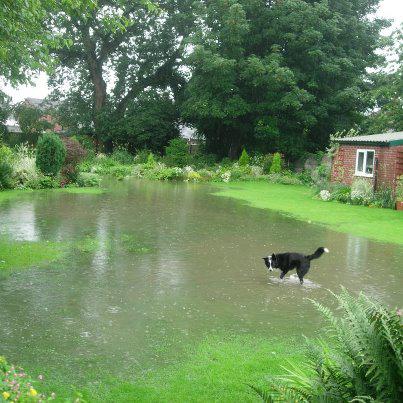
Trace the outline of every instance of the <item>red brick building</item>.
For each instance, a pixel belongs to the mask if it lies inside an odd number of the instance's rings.
[[[342,138],[337,140],[339,147],[333,159],[332,165],[331,180],[335,182],[340,182],[349,185],[357,178],[366,178],[373,183],[374,190],[382,186],[389,186],[394,189],[396,185],[396,179],[403,174],[403,132],[395,132],[393,133],[387,133],[363,136]]]

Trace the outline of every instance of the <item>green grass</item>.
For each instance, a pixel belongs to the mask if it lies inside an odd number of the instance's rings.
[[[105,193],[105,189],[104,189],[100,187],[69,187],[65,188],[55,189],[56,191],[61,192],[75,194],[101,194]]]
[[[12,241],[5,239],[0,239],[0,271],[10,269],[18,269],[36,266],[57,260],[63,255],[64,251],[63,245],[59,243],[43,241],[38,242],[18,241]]]
[[[81,394],[86,401],[95,402],[212,402],[259,402],[259,399],[249,386],[268,387],[268,376],[284,374],[282,366],[290,362],[297,364],[303,360],[303,349],[295,347],[295,343],[289,344],[261,337],[243,336],[209,337],[196,347],[189,350],[182,361],[161,369],[157,369],[142,375],[134,373],[128,377],[121,379],[113,378],[106,373],[97,372],[88,376],[89,386],[83,387],[72,387],[68,379],[52,381],[46,376],[47,382],[39,389],[49,395],[53,390],[59,398],[70,398]],[[79,391],[78,395],[74,390]],[[90,379],[94,377],[96,381]]]
[[[364,237],[379,241],[399,244],[403,245],[403,213],[395,210],[348,205],[336,202],[326,202],[314,198],[311,189],[305,186],[276,184],[264,182],[235,182],[226,184],[215,184],[218,188],[214,195],[229,197],[244,201],[254,207],[279,211],[303,221],[327,225],[333,230]]]

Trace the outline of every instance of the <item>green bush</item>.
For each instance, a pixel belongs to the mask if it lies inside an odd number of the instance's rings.
[[[182,138],[174,138],[169,141],[169,145],[165,149],[165,153],[166,157],[165,160],[167,165],[171,166],[182,167],[186,166],[189,162],[190,157],[188,144],[186,140]]]
[[[334,200],[344,203],[349,203],[351,199],[351,189],[348,185],[335,185],[332,191],[331,192],[331,199]]]
[[[25,183],[24,188],[35,189],[51,189],[58,188],[60,187],[60,183],[59,179],[55,177],[47,176],[41,174],[37,177],[28,179]]]
[[[374,196],[373,187],[371,181],[362,178],[355,180],[352,185],[351,190],[351,203],[360,205],[368,205],[373,202]]]
[[[116,161],[121,164],[125,164],[128,165],[133,164],[134,160],[134,159],[133,155],[129,153],[126,149],[121,147],[118,147],[114,149],[114,150],[111,157]]]
[[[262,163],[261,165],[263,169],[263,173],[266,174],[270,173],[270,169],[272,165],[273,161],[273,154],[265,154],[262,159]]]
[[[241,166],[245,166],[249,165],[250,159],[250,158],[246,150],[244,149],[243,148],[241,155],[239,159],[239,165]]]
[[[12,189],[14,184],[13,179],[13,172],[12,167],[10,163],[4,160],[2,162],[0,159],[0,189]]]
[[[152,169],[146,170],[143,174],[144,177],[148,179],[159,180],[182,180],[186,178],[186,175],[182,169],[178,167],[166,167],[164,164],[158,163]]]
[[[83,172],[78,175],[77,180],[76,182],[79,187],[96,187],[100,185],[101,178],[97,174],[91,173]]]
[[[403,201],[403,175],[402,175],[397,179],[396,190],[396,194],[395,192],[396,200],[401,201]]]
[[[10,148],[8,146],[0,144],[0,162],[10,162],[10,161],[12,157],[12,152]]]
[[[46,175],[55,176],[59,173],[63,165],[66,155],[66,149],[62,141],[58,135],[51,133],[44,133],[39,139],[37,144],[36,155],[36,164],[39,169]]]
[[[276,174],[281,172],[282,170],[282,161],[281,154],[277,152],[273,156],[273,158],[269,173],[272,174]]]
[[[221,166],[226,167],[232,166],[233,162],[230,158],[226,157],[225,158],[224,157],[220,163]]]
[[[149,150],[146,149],[138,151],[134,158],[134,163],[139,164],[144,164],[147,162],[148,158],[151,153]]]
[[[4,145],[0,145],[0,189],[9,189],[13,188],[14,183],[13,178],[13,171],[11,163],[12,153],[10,148]]]
[[[287,370],[288,374],[280,379],[272,378],[271,387],[272,392],[254,388],[266,402],[286,402],[290,401],[319,402],[401,402],[403,379],[403,334],[400,314],[361,294],[356,298],[343,289],[340,295],[333,294],[343,315],[335,314],[328,308],[316,302],[314,304],[328,322],[326,333],[330,338],[327,342],[322,339],[308,342],[307,361],[305,365],[294,366]]]
[[[155,159],[153,153],[149,153],[147,159],[146,163],[144,164],[144,168],[147,169],[153,169],[156,165],[157,164]]]
[[[392,188],[388,187],[381,187],[374,193],[373,204],[379,207],[385,208],[389,208],[393,209],[395,206],[395,197],[394,197]]]

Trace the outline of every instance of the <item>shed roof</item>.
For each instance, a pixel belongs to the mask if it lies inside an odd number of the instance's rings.
[[[368,144],[377,145],[390,146],[403,145],[403,131],[401,132],[390,132],[378,134],[361,136],[340,138],[334,140],[343,144]]]

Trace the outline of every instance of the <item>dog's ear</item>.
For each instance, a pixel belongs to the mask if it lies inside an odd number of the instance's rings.
[[[276,255],[274,253],[271,255],[272,259],[275,259],[276,257]]]

